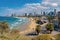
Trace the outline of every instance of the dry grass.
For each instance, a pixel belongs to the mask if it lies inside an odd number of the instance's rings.
[[[56,34],[58,35],[54,35],[54,37],[57,39],[55,40],[60,40],[60,34]]]
[[[0,40],[30,40],[32,39],[28,37],[23,35],[15,34],[11,35],[13,34],[4,34],[0,35]]]

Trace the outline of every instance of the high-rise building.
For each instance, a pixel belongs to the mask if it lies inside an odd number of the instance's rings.
[[[34,12],[34,16],[36,16],[36,12]]]
[[[32,12],[31,14],[30,12],[28,16],[32,16]]]
[[[50,16],[54,16],[54,12],[50,11],[48,15]]]
[[[56,16],[56,9],[54,9],[54,16]]]
[[[43,15],[42,11],[41,10],[41,15]]]
[[[58,25],[60,29],[60,10],[58,13]]]
[[[44,11],[43,13],[44,17],[46,13]]]
[[[26,12],[25,15],[26,16],[28,16]]]

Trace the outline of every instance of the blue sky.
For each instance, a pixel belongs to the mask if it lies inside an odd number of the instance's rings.
[[[13,8],[20,7],[27,3],[39,3],[43,0],[0,0],[0,7],[6,7]]]
[[[50,11],[52,9],[56,8],[58,11],[60,8],[60,0],[0,0],[0,16],[9,15],[13,14],[11,13],[19,15],[26,13],[32,13],[36,12],[36,13],[40,14],[41,11]]]

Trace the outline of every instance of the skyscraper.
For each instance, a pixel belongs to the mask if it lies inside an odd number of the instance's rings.
[[[44,11],[43,13],[44,17],[46,13]]]
[[[43,12],[41,10],[41,15],[43,15]]]
[[[54,16],[56,16],[56,9],[54,9]]]
[[[58,13],[58,25],[60,29],[60,10]]]
[[[25,13],[25,16],[27,16],[27,13]]]

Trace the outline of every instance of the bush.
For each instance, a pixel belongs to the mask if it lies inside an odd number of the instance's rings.
[[[54,25],[51,23],[49,23],[49,25],[48,23],[46,27],[47,31],[50,31],[50,34],[54,29]]]
[[[37,25],[35,31],[36,29],[36,33],[39,34],[41,30],[41,26],[39,25]]]
[[[7,22],[0,22],[0,31],[2,35],[3,33],[4,32],[8,32],[9,31],[9,27]]]
[[[40,35],[32,39],[33,40],[52,40],[51,35],[49,34],[43,34],[41,35]]]

